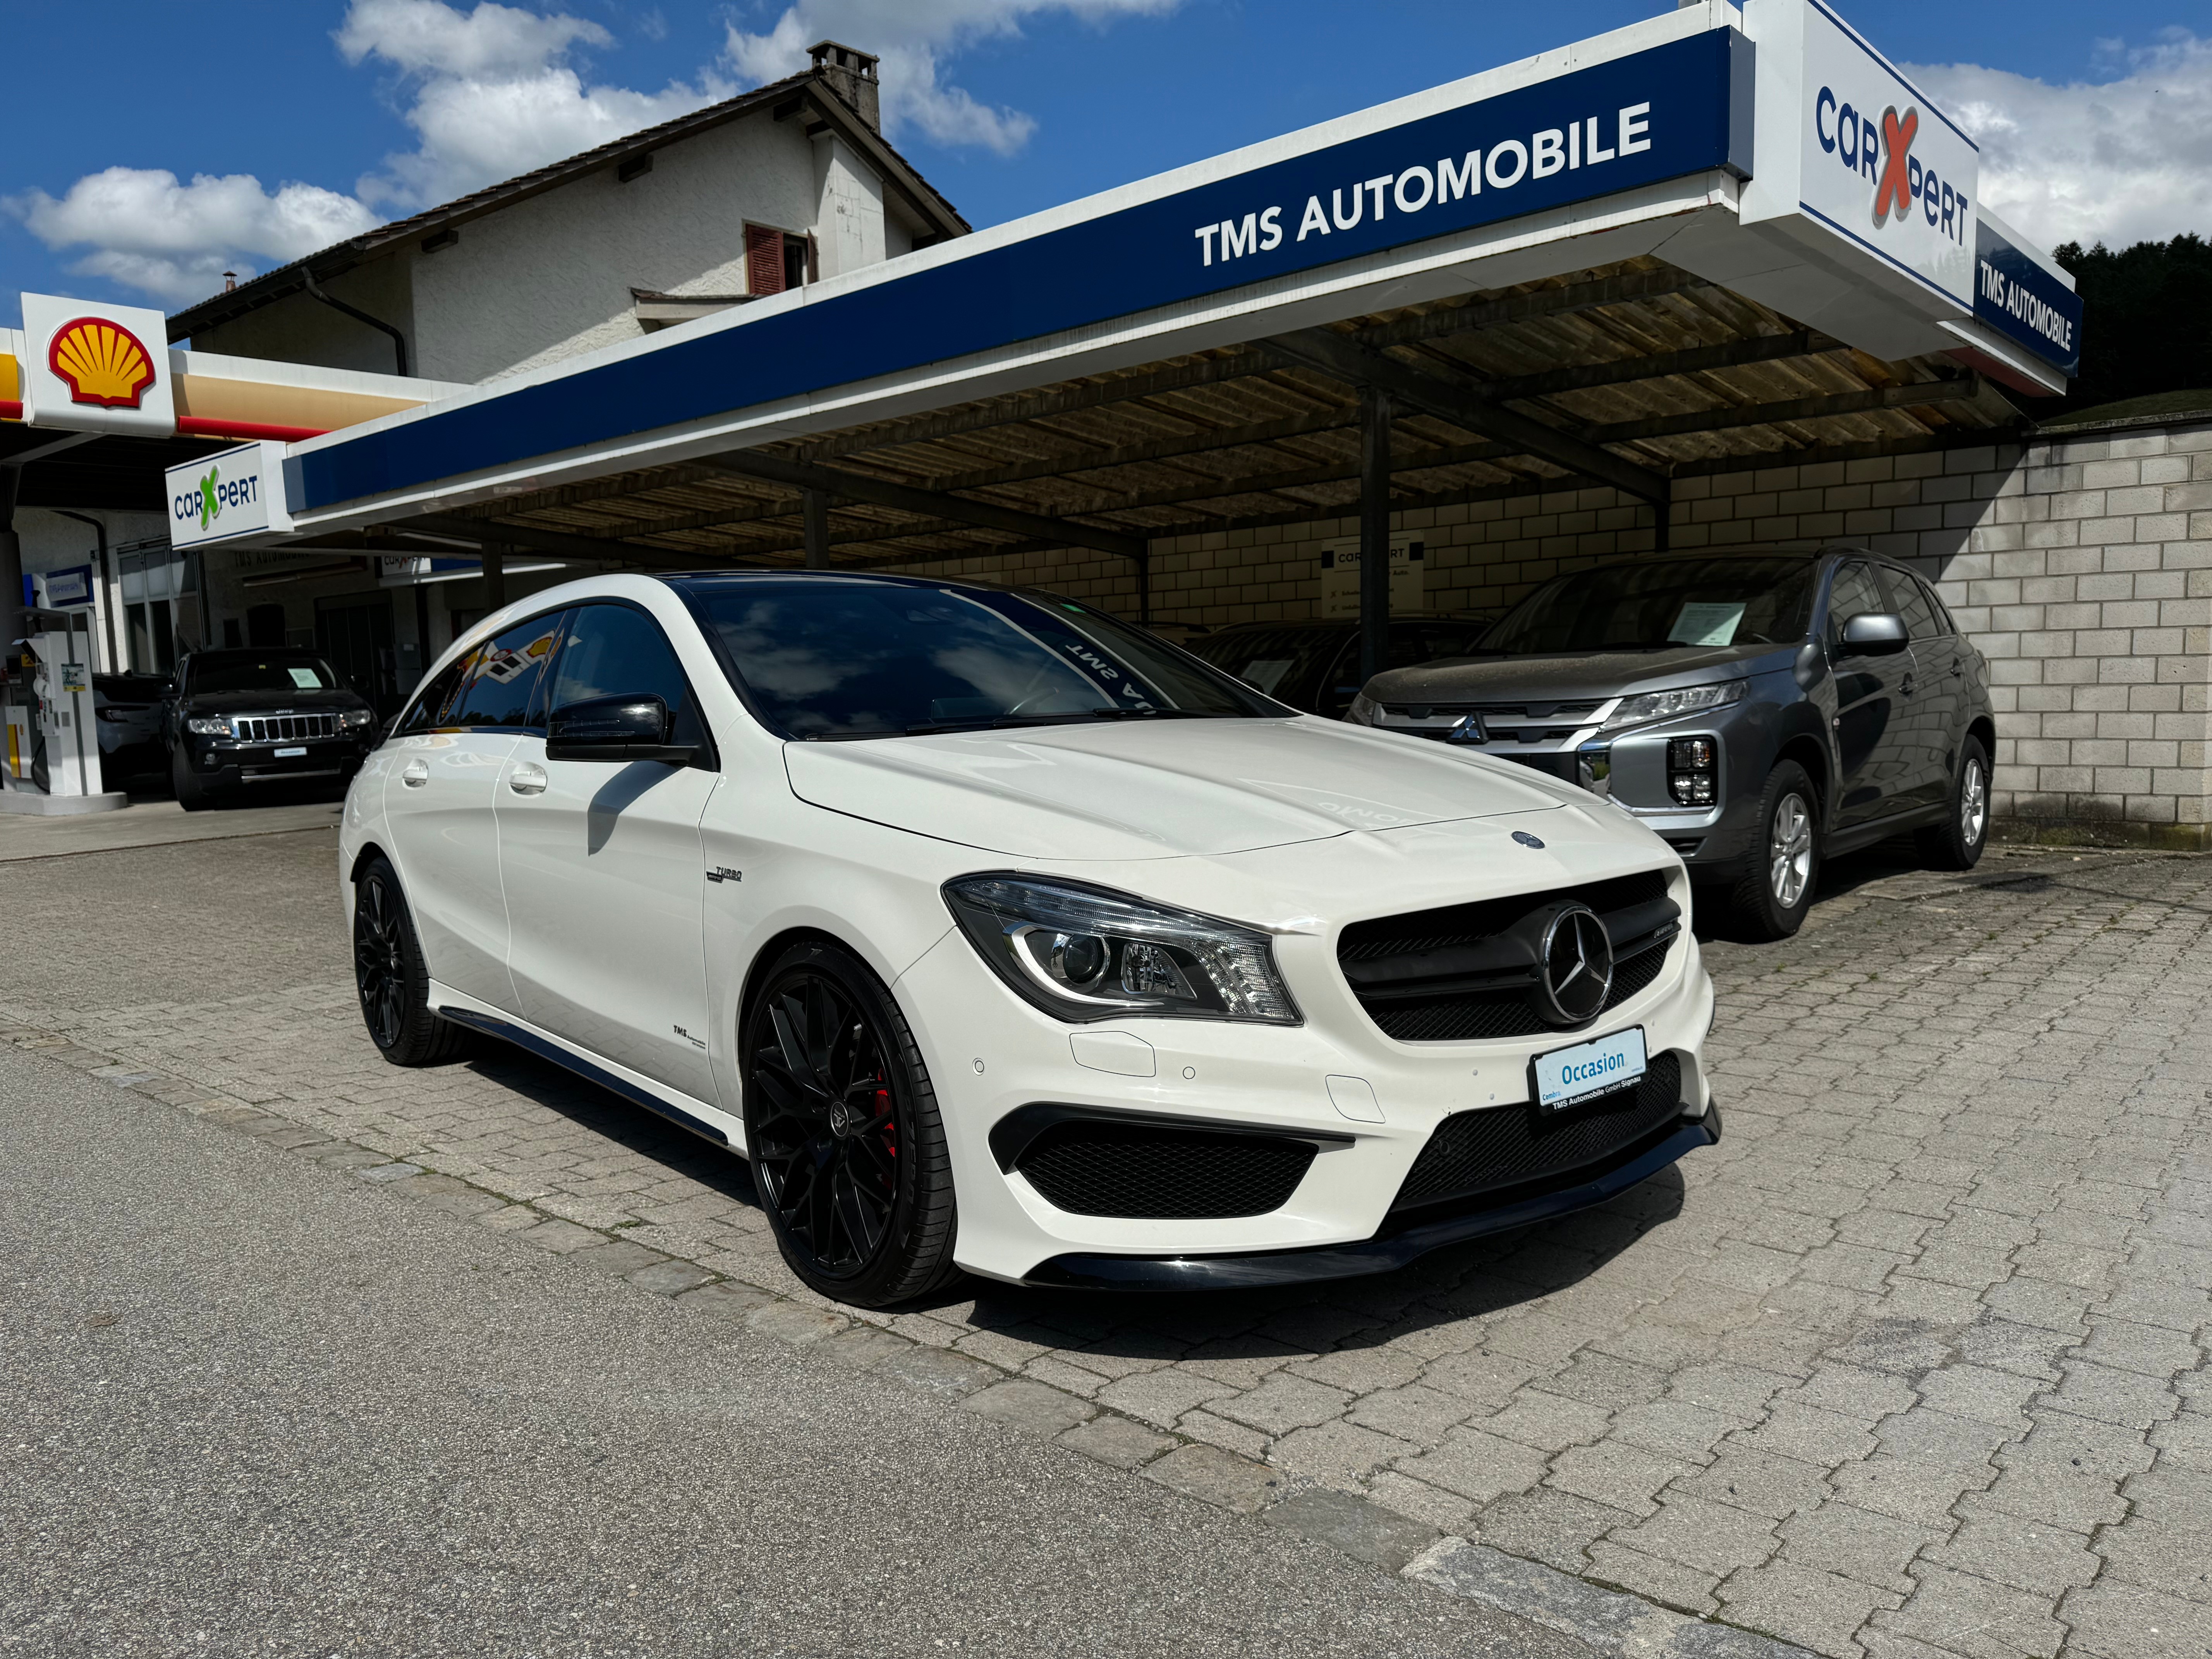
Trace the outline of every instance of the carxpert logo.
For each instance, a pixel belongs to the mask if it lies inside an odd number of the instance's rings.
[[[1814,105],[1814,136],[1823,154],[1844,169],[1874,185],[1869,219],[1875,230],[1918,222],[1963,248],[1973,218],[1968,194],[1911,153],[1923,122],[1918,107],[1887,106],[1877,117],[1827,86],[1821,87]]]
[[[196,529],[203,537],[216,525],[226,510],[260,504],[260,477],[253,472],[226,479],[219,465],[213,466],[188,488],[178,491],[173,497],[172,510],[175,525]],[[173,490],[179,482],[171,474]]]

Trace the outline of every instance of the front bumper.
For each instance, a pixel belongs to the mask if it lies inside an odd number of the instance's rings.
[[[1680,1066],[1679,1108],[1669,1118],[1686,1134],[1711,1103],[1700,1054],[1712,1013],[1712,992],[1693,936],[1684,931],[1654,981],[1583,1032],[1460,1042],[1400,1042],[1382,1036],[1352,999],[1325,940],[1282,939],[1281,962],[1308,1019],[1297,1027],[1137,1018],[1070,1028],[1019,1002],[988,971],[963,934],[950,933],[895,983],[936,1090],[961,1207],[956,1261],[976,1274],[1010,1281],[1107,1283],[1115,1273],[1200,1284],[1206,1272],[1310,1277],[1382,1271],[1443,1243],[1598,1202],[1711,1138],[1683,1139],[1655,1164],[1649,1143],[1622,1150],[1626,1164],[1573,1169],[1557,1189],[1504,1191],[1439,1223],[1431,1211],[1394,1233],[1391,1212],[1416,1163],[1446,1117],[1490,1109],[1527,1112],[1531,1057],[1632,1026],[1643,1026],[1650,1054],[1673,1054]],[[991,1146],[993,1128],[1041,1103],[1109,1115],[1177,1119],[1310,1142],[1316,1151],[1289,1197],[1265,1212],[1218,1218],[1152,1218],[1077,1212],[1055,1206],[1018,1169],[1006,1170]],[[1113,1036],[1150,1071],[1139,1077],[1078,1063],[1075,1036]],[[1379,1121],[1347,1116],[1334,1098],[1331,1080],[1365,1083]],[[1277,1267],[1160,1267],[1161,1261],[1249,1262],[1275,1258]],[[1098,1267],[1100,1261],[1129,1261],[1127,1270]]]
[[[1659,1137],[1631,1148],[1609,1164],[1508,1200],[1479,1201],[1463,1213],[1436,1218],[1348,1245],[1237,1255],[1140,1256],[1069,1254],[1042,1263],[1026,1276],[1030,1285],[1110,1290],[1178,1291],[1248,1288],[1350,1278],[1395,1270],[1437,1249],[1547,1220],[1607,1201],[1656,1175],[1691,1152],[1718,1143],[1723,1130],[1719,1108],[1710,1101],[1701,1114],[1685,1113]]]
[[[191,755],[191,771],[209,784],[223,787],[273,781],[304,781],[321,777],[349,777],[361,765],[368,750],[366,741],[350,736],[309,738],[286,744],[251,744],[221,738],[195,738]]]

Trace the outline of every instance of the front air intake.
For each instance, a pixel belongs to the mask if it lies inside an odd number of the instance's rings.
[[[1255,1216],[1278,1210],[1290,1200],[1316,1154],[1316,1144],[1291,1137],[1191,1129],[1144,1122],[1078,1117],[1054,1123],[1035,1134],[1016,1154],[1012,1165],[1054,1206],[1075,1214],[1146,1219],[1206,1219]]]

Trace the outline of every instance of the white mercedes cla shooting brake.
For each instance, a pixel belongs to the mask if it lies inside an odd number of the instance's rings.
[[[486,618],[439,662],[354,781],[344,811],[341,868],[363,1014],[377,1048],[400,1066],[450,1058],[470,1030],[518,1043],[741,1155],[791,1269],[823,1295],[871,1307],[915,1297],[964,1271],[1039,1285],[1174,1289],[1277,1284],[1388,1270],[1439,1246],[1604,1201],[1720,1134],[1699,1056],[1713,1011],[1679,858],[1620,810],[1563,781],[1481,754],[1296,713],[1147,633],[1059,596],[884,574],[749,573],[594,578],[550,590]]]

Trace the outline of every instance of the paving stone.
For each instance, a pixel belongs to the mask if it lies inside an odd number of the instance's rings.
[[[842,1316],[799,1303],[778,1300],[761,1305],[745,1316],[745,1325],[752,1331],[789,1344],[804,1345],[817,1342],[848,1328],[852,1322]]]
[[[1516,1442],[1504,1440],[1478,1429],[1463,1427],[1450,1431],[1433,1450],[1401,1460],[1395,1467],[1407,1474],[1484,1504],[1508,1492],[1527,1491],[1540,1482],[1547,1470],[1546,1455]]]
[[[1114,1414],[1103,1413],[1057,1436],[1058,1441],[1095,1460],[1123,1469],[1136,1469],[1177,1443],[1171,1437],[1153,1431],[1131,1419]]]
[[[618,1240],[571,1253],[570,1259],[596,1270],[618,1276],[624,1276],[667,1262],[667,1257],[628,1240]]]
[[[2199,1603],[2212,1605],[2212,1510],[2193,1516],[2194,1527],[2131,1516],[2123,1524],[2098,1534],[2093,1548],[2106,1561],[2106,1580],[2130,1583]]]
[[[1670,1493],[1728,1505],[1777,1521],[1810,1509],[1826,1502],[1830,1496],[1824,1468],[1741,1447],[1729,1446],[1703,1469],[1681,1477],[1670,1490]]]
[[[1031,1381],[1018,1378],[988,1385],[961,1401],[963,1408],[1024,1432],[1046,1437],[1057,1436],[1084,1423],[1097,1414],[1097,1408],[1088,1402]]]
[[[1621,1528],[1613,1535],[1614,1542],[1723,1577],[1747,1565],[1762,1565],[1780,1549],[1780,1540],[1771,1521],[1744,1510],[1688,1497],[1668,1497],[1655,1515],[1635,1526]]]
[[[1634,1522],[1632,1513],[1546,1486],[1524,1492],[1509,1494],[1482,1508],[1479,1516],[1480,1540],[1516,1556],[1539,1560],[1565,1572],[1580,1574],[1587,1568],[1587,1549],[1593,1541]]]
[[[1875,1614],[1874,1625],[1973,1659],[2011,1659],[2021,1654],[2055,1659],[2065,1640],[2065,1627],[2054,1617],[2049,1599],[1973,1576],[1922,1563],[1911,1569],[1918,1587],[1898,1610]]]
[[[687,1308],[726,1317],[744,1318],[761,1308],[778,1304],[778,1300],[767,1291],[739,1280],[720,1280],[678,1295],[678,1301]]]
[[[2097,1575],[2100,1561],[2089,1549],[2089,1535],[2005,1512],[1980,1494],[1963,1497],[1956,1509],[1963,1520],[1949,1538],[1929,1549],[1928,1559],[1932,1564],[2057,1599],[2070,1589],[2089,1583]]]
[[[1321,1542],[1395,1574],[1429,1547],[1440,1536],[1436,1528],[1358,1497],[1337,1491],[1316,1490],[1296,1493],[1265,1510],[1265,1520],[1271,1524]]]
[[[1906,1566],[1924,1551],[1943,1543],[1948,1529],[1905,1521],[1833,1499],[1781,1522],[1782,1559],[1796,1565],[1852,1579],[1865,1585],[1904,1595],[1915,1588],[1906,1574]]]
[[[1567,1449],[1553,1461],[1547,1480],[1547,1486],[1640,1516],[1648,1516],[1656,1508],[1658,1492],[1698,1472],[1696,1464],[1614,1440]]]
[[[671,1260],[663,1260],[626,1274],[629,1282],[656,1295],[675,1297],[709,1281],[714,1277],[709,1271],[690,1262]]]
[[[1717,1577],[1634,1550],[1607,1539],[1599,1539],[1589,1546],[1587,1577],[1601,1584],[1607,1584],[1689,1613],[1705,1616],[1719,1611]]]
[[[1782,1560],[1733,1573],[1721,1582],[1717,1594],[1725,1616],[1735,1622],[1826,1654],[1850,1654],[1853,1650],[1853,1638],[1876,1610],[1896,1607],[1905,1598],[1849,1577]]]
[[[1186,1444],[1144,1466],[1144,1475],[1186,1495],[1242,1513],[1256,1513],[1274,1500],[1279,1491],[1279,1477],[1267,1467],[1211,1446]]]
[[[548,1218],[519,1232],[516,1236],[550,1252],[566,1255],[599,1246],[608,1242],[603,1233],[565,1219]]]
[[[2200,1659],[2212,1650],[2212,1609],[2133,1584],[2116,1581],[2097,1584],[2069,1595],[2060,1608],[2072,1637],[2069,1650],[2098,1659]]]
[[[888,1355],[872,1368],[874,1375],[892,1376],[926,1391],[951,1399],[961,1399],[994,1382],[1005,1374],[983,1363],[946,1350],[913,1345],[905,1352]]]

